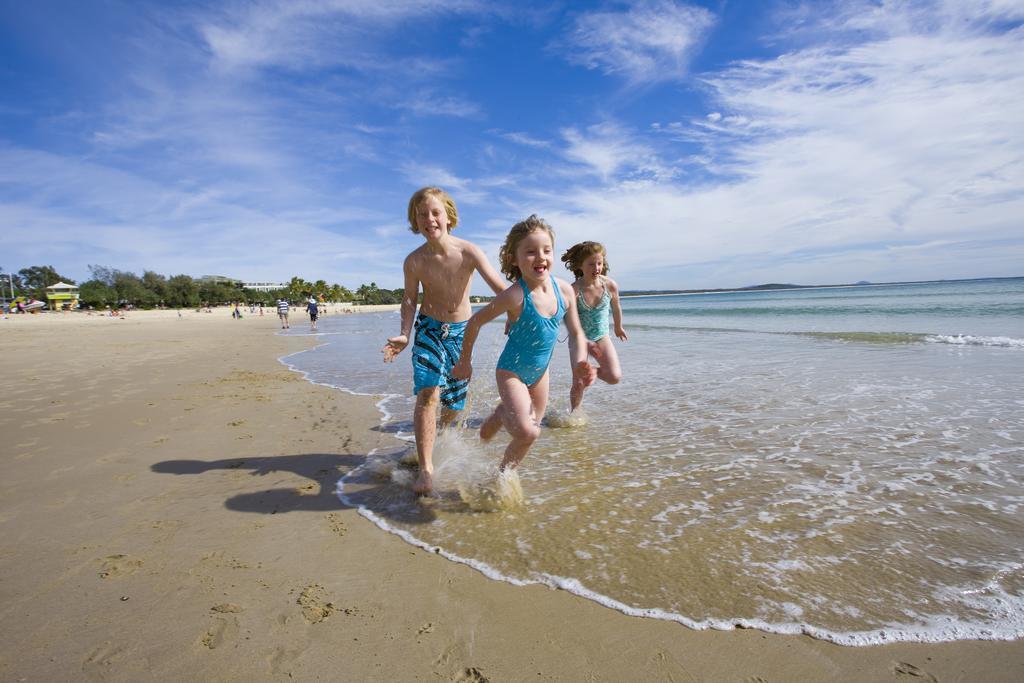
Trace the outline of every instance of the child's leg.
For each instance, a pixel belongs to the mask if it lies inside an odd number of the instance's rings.
[[[503,404],[499,403],[492,413],[481,425],[479,434],[482,441],[488,441],[496,435],[503,425],[504,415],[504,409]]]
[[[442,406],[440,422],[440,426],[442,429],[450,426],[456,422],[461,415],[461,410],[455,410]]]
[[[571,385],[570,394],[570,412],[574,411],[582,402],[584,392],[586,387],[580,382],[574,380]],[[569,348],[569,352],[570,364],[575,356],[576,344],[574,336],[570,335],[568,344]],[[587,343],[588,353],[593,345],[589,340]]]
[[[432,488],[432,482],[433,468],[432,457],[436,434],[436,422],[440,391],[440,387],[430,387],[422,390],[418,393],[414,413],[414,429],[419,469],[419,474],[412,490],[417,493],[428,493]]]
[[[506,429],[512,437],[500,465],[501,469],[514,468],[521,462],[540,433],[538,421],[535,417],[532,391],[515,374],[502,370],[497,370],[498,389],[502,402],[501,416]],[[546,405],[547,383],[547,372],[537,384],[543,383],[543,400]]]
[[[529,389],[532,405],[533,416],[535,423],[539,426],[544,417],[549,396],[549,373],[547,370],[544,375],[533,385]]]
[[[598,378],[609,384],[616,384],[621,380],[622,374],[620,365],[616,350],[612,341],[611,335],[606,335],[596,343],[596,351],[592,354],[599,361]]]

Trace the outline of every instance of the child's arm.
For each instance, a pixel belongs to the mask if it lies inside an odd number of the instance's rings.
[[[515,307],[515,289],[510,287],[502,291],[489,303],[477,311],[469,320],[463,338],[462,351],[459,360],[452,369],[451,374],[456,379],[470,379],[472,372],[472,351],[480,330],[483,326],[503,313],[507,313]]]
[[[498,295],[507,288],[509,284],[493,267],[480,247],[471,244],[471,252],[474,258],[474,262],[475,267],[490,288]]]
[[[391,362],[409,344],[417,303],[420,283],[413,267],[413,254],[406,258],[403,265],[404,277],[404,291],[401,306],[401,327],[399,336],[389,338],[382,350],[384,357],[384,362]]]
[[[574,382],[582,382],[583,386],[590,386],[596,380],[596,369],[587,361],[588,353],[587,340],[578,316],[573,287],[567,283],[557,281],[566,304],[566,313],[564,317],[564,321],[569,334],[569,348],[574,378]]]
[[[606,276],[606,281],[611,297],[611,305],[613,318],[614,332],[616,336],[623,341],[629,340],[626,333],[622,324],[622,313],[621,309],[618,284]]]

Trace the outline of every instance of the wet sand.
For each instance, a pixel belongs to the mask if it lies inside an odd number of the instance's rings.
[[[316,343],[315,337],[279,337],[276,315],[231,320],[227,308],[212,313],[138,312],[121,319],[80,314],[21,316],[0,322],[0,680],[336,680],[1009,681],[1024,680],[1024,641],[840,647],[803,636],[776,636],[750,630],[699,633],[669,622],[629,617],[569,594],[539,586],[518,587],[494,581],[383,532],[334,497],[335,481],[392,437],[379,431],[374,401],[310,385],[276,359]],[[309,323],[298,311],[291,319],[297,329]]]

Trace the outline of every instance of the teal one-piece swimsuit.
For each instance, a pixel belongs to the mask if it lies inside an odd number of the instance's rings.
[[[608,290],[606,280],[601,276],[603,289],[601,298],[596,306],[588,305],[581,289],[577,296],[577,308],[582,327],[586,337],[590,341],[595,342],[608,335],[609,331],[609,317],[611,296]]]
[[[565,314],[566,309],[557,281],[551,277],[558,305],[556,313],[550,318],[541,316],[533,304],[529,290],[521,277],[517,282],[524,292],[523,307],[520,316],[512,326],[504,349],[497,363],[497,369],[505,370],[516,374],[525,385],[531,386],[543,377],[550,363],[561,322]]]

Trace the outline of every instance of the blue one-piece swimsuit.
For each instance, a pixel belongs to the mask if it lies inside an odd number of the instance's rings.
[[[528,289],[522,277],[517,281],[524,293],[522,312],[511,328],[507,342],[497,364],[497,369],[505,370],[516,374],[525,385],[531,386],[541,379],[550,363],[558,333],[560,323],[566,311],[557,281],[551,277],[558,304],[556,314],[549,318],[541,316],[534,306]]]

